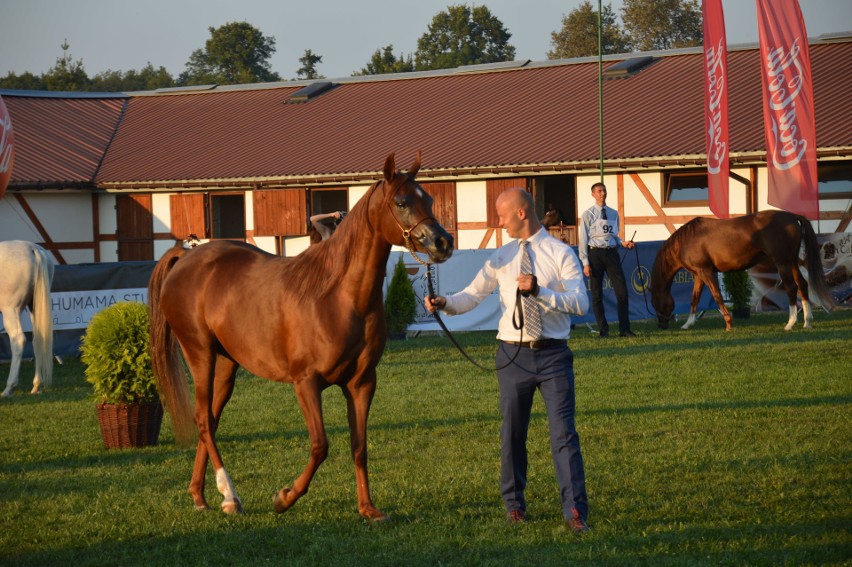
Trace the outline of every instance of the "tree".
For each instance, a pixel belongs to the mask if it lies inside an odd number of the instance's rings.
[[[562,27],[560,31],[551,33],[551,40],[552,50],[547,53],[548,59],[572,58],[593,56],[598,54],[598,10],[587,0],[562,19]],[[601,43],[602,54],[621,53],[628,51],[627,44],[624,34],[616,20],[616,16],[610,4],[604,6],[600,17],[602,26]]]
[[[46,86],[47,90],[56,91],[87,91],[89,86],[89,79],[85,71],[82,60],[73,61],[69,51],[69,45],[66,39],[61,46],[63,51],[63,55],[57,59],[56,63],[42,78]]]
[[[622,17],[628,40],[634,50],[641,51],[663,50],[677,48],[699,46],[703,41],[702,15],[698,0],[625,0],[622,9]]]
[[[466,65],[488,63],[514,60],[515,48],[508,43],[511,36],[500,21],[484,6],[476,6],[472,9],[465,5],[454,5],[434,16],[427,32],[418,39],[418,46],[415,56],[416,70],[445,69]]]
[[[301,79],[321,79],[326,77],[318,74],[316,67],[318,64],[322,62],[322,56],[315,54],[309,49],[304,52],[303,57],[299,58],[299,62],[303,65],[297,71],[297,77]]]
[[[139,71],[132,70],[125,72],[109,70],[95,75],[91,81],[91,90],[102,92],[124,92],[146,90],[153,90],[175,86],[175,81],[164,67],[155,70],[150,61],[147,66]]]
[[[42,90],[47,90],[47,85],[42,76],[36,76],[30,72],[25,72],[20,75],[10,72],[4,77],[0,79],[0,88],[9,89]]]
[[[186,71],[179,76],[179,83],[187,85],[208,84],[212,83],[225,84],[238,84],[276,81],[280,80],[279,74],[271,72],[268,60],[276,50],[274,37],[263,36],[261,32],[246,22],[230,22],[218,28],[208,27],[211,36],[205,44],[205,48],[194,51],[186,65]]]
[[[373,75],[393,73],[409,72],[414,71],[414,65],[412,55],[406,59],[401,53],[398,59],[393,55],[393,45],[389,45],[379,50],[376,50],[367,66],[357,73],[353,73],[353,76],[360,75]]]

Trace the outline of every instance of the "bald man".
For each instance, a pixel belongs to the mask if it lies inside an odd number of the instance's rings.
[[[550,236],[537,217],[532,196],[520,188],[507,190],[499,195],[496,205],[500,226],[515,240],[499,248],[493,253],[468,287],[454,295],[425,297],[425,306],[431,313],[437,308],[449,315],[467,312],[478,305],[498,287],[502,314],[498,324],[496,363],[502,416],[500,489],[510,523],[525,522],[527,505],[524,495],[527,479],[527,455],[526,442],[534,393],[539,390],[545,403],[549,422],[551,449],[560,491],[562,512],[569,528],[579,534],[587,531],[588,506],[583,462],[578,434],[575,427],[575,403],[573,355],[567,343],[571,328],[571,314],[584,315],[589,306],[579,259],[570,247]]]

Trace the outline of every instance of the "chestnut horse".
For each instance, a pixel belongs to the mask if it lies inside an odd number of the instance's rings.
[[[799,269],[798,260],[801,246],[804,241],[810,284],[824,308],[830,309],[834,303],[824,277],[816,235],[807,218],[784,211],[765,211],[730,219],[695,218],[675,231],[663,244],[657,254],[651,274],[652,303],[657,313],[660,327],[666,329],[674,307],[671,288],[675,274],[682,268],[692,273],[694,277],[690,316],[682,328],[687,330],[695,323],[697,305],[704,286],[709,288],[724,317],[727,331],[731,329],[731,318],[722,298],[716,273],[747,269],[758,264],[770,262],[776,267],[789,299],[789,319],[784,330],[791,330],[797,320],[796,293],[801,293],[805,329],[811,327],[812,316],[809,298],[809,285]]]
[[[33,350],[35,362],[35,372],[31,394],[39,393],[42,386],[50,386],[53,367],[53,317],[51,303],[51,287],[55,268],[53,257],[37,244],[24,241],[0,241],[0,312],[3,318],[3,325],[9,337],[12,357],[10,371],[2,397],[10,397],[17,384],[26,338],[21,323],[21,316],[26,307],[30,309],[33,332]]]
[[[216,241],[188,250],[175,246],[156,265],[149,284],[152,356],[156,375],[180,441],[190,441],[193,435],[188,388],[175,344],[175,338],[195,381],[194,422],[198,429],[197,453],[189,491],[197,509],[209,508],[203,493],[208,457],[215,472],[216,486],[223,496],[222,510],[237,514],[243,508],[223,463],[215,438],[222,411],[231,396],[238,366],[269,380],[292,383],[309,432],[311,448],[307,465],[291,487],[280,489],[273,501],[276,512],[285,512],[308,490],[309,484],[329,451],[321,407],[321,392],[333,384],[340,387],[347,403],[352,455],[354,460],[359,514],[374,521],[387,517],[373,505],[369,491],[367,461],[367,418],[376,385],[376,368],[384,349],[387,336],[382,291],[391,245],[400,245],[428,254],[432,262],[443,262],[453,254],[453,239],[432,215],[432,198],[414,181],[421,164],[419,153],[408,173],[396,171],[393,153],[385,160],[383,178],[373,184],[340,225],[335,236],[289,258],[274,256],[242,242]]]

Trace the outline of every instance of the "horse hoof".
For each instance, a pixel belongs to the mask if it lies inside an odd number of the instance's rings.
[[[280,514],[285,512],[291,507],[293,503],[288,503],[287,500],[289,495],[291,491],[289,488],[283,488],[274,496],[273,500],[273,504],[275,512]]]
[[[238,514],[242,512],[242,508],[240,500],[236,498],[232,501],[227,501],[222,503],[222,511],[227,514]]]
[[[374,508],[367,511],[361,512],[362,516],[372,523],[381,523],[390,521],[390,517],[379,510]]]
[[[202,512],[210,510],[210,507],[205,503],[203,504],[195,504],[193,508],[197,511]]]

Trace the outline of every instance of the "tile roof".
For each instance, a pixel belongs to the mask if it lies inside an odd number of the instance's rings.
[[[130,93],[127,99],[53,99],[18,97],[2,90],[19,142],[10,189],[35,179],[94,180],[101,186],[132,187],[226,183],[303,183],[375,177],[388,153],[395,152],[404,168],[418,150],[423,150],[422,176],[496,171],[595,168],[599,161],[597,62],[596,58],[551,62],[514,62],[489,68],[473,67],[444,71],[333,80],[339,85],[306,103],[286,104],[288,96],[304,86],[304,82],[218,87],[200,91]],[[655,62],[628,79],[604,80],[604,146],[608,164],[627,163],[650,165],[674,161],[701,164],[705,153],[703,106],[703,52],[699,49],[655,53]],[[840,148],[844,156],[852,151],[852,102],[849,69],[852,58],[852,41],[810,44],[814,85],[818,147],[823,150]],[[762,161],[764,149],[758,48],[729,50],[729,95],[732,161]],[[608,57],[605,67],[629,56]],[[106,144],[110,145],[99,169],[97,164]],[[111,143],[112,127],[121,122]]]
[[[14,161],[10,188],[37,187],[64,187],[91,184],[97,173],[98,168],[118,126],[125,102],[126,96],[99,96],[95,98],[82,96],[77,93],[51,93],[20,91],[13,96],[9,96],[10,91],[1,91],[11,119],[15,136]]]

